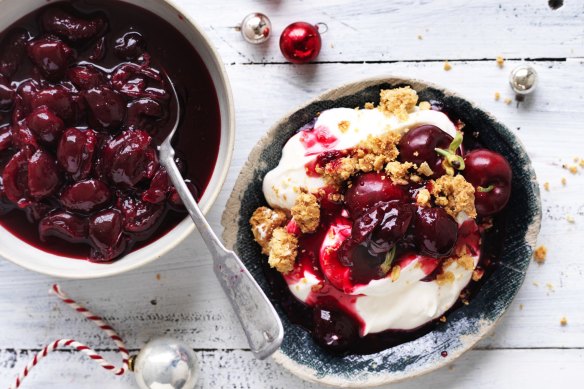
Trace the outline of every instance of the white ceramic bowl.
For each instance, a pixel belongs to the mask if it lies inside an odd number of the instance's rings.
[[[148,245],[133,252],[110,264],[99,264],[57,256],[38,249],[17,238],[5,229],[0,226],[0,256],[30,270],[58,277],[82,279],[110,276],[137,268],[160,257],[173,248],[195,229],[189,217],[185,219],[164,236]],[[203,211],[207,212],[214,202],[226,177],[232,156],[234,137],[234,114],[233,101],[229,82],[222,61],[201,28],[176,6],[171,1],[153,0],[121,0],[147,9],[172,24],[194,47],[207,67],[215,87],[220,107],[221,135],[219,151],[215,168],[211,179],[199,204]],[[17,20],[29,13],[47,4],[47,0],[0,0],[0,31],[4,30]],[[184,18],[176,18],[180,14]]]

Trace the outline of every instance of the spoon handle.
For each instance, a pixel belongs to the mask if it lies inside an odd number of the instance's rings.
[[[232,306],[240,321],[248,340],[252,352],[259,359],[263,359],[269,356],[278,349],[282,341],[284,332],[281,321],[274,308],[262,290],[241,261],[234,252],[226,249],[209,225],[185,183],[174,161],[174,156],[170,155],[159,161],[166,168],[170,178],[185,206],[213,257],[215,273]]]

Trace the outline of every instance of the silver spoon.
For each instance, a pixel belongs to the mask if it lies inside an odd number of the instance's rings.
[[[226,249],[209,225],[184,181],[175,163],[175,152],[171,144],[172,139],[176,132],[180,122],[181,113],[180,102],[174,85],[170,79],[168,81],[177,104],[177,115],[175,124],[171,132],[159,147],[159,154],[160,164],[166,168],[168,175],[213,257],[215,273],[232,306],[240,321],[249,343],[252,353],[259,359],[264,359],[272,354],[280,347],[284,333],[281,321],[274,308],[262,290],[236,254],[232,251]]]

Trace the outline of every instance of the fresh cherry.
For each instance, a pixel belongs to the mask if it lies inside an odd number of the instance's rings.
[[[131,61],[137,59],[145,51],[146,47],[146,43],[144,39],[140,33],[132,31],[125,34],[122,37],[117,39],[114,48],[114,54],[119,58],[126,61]]]
[[[7,77],[12,77],[18,68],[26,52],[27,43],[29,39],[29,35],[26,30],[18,28],[8,32],[0,44],[0,73]]]
[[[126,110],[126,103],[122,95],[115,91],[105,86],[100,86],[83,92],[82,93],[92,114],[90,123],[96,127],[101,127],[105,129],[110,130],[118,128],[124,119]]]
[[[55,212],[44,217],[39,224],[39,234],[41,241],[45,242],[48,237],[56,237],[72,243],[85,243],[88,239],[88,226],[87,219],[82,217],[65,212]]]
[[[50,33],[53,33],[73,41],[87,40],[96,36],[104,30],[107,26],[106,20],[99,15],[89,19],[74,15],[58,7],[50,7],[41,15],[41,22],[44,29]]]
[[[60,203],[68,210],[76,212],[89,213],[93,212],[101,208],[108,203],[111,197],[111,192],[108,186],[102,181],[95,179],[90,179],[77,182],[63,190],[60,197]]]
[[[430,178],[436,178],[446,174],[442,165],[443,159],[435,150],[437,148],[444,149],[448,149],[453,140],[452,136],[443,131],[439,128],[433,125],[423,125],[412,129],[403,135],[399,143],[399,155],[398,159],[402,162],[410,162],[420,166],[423,162],[427,162],[434,174]]]
[[[458,223],[442,208],[427,208],[419,207],[413,219],[413,239],[420,253],[436,258],[442,258],[450,256],[457,240],[458,234]]]
[[[472,151],[465,156],[465,168],[462,173],[466,179],[475,187],[475,205],[477,212],[480,216],[485,216],[492,215],[502,210],[507,204],[510,199],[512,174],[511,168],[507,160],[501,155],[493,151],[482,149],[477,149]]]
[[[32,61],[46,78],[53,81],[62,79],[69,65],[73,59],[75,54],[73,49],[55,37],[48,36],[33,41],[28,44],[28,55]]]
[[[103,73],[98,69],[94,66],[90,65],[86,65],[82,66],[77,66],[70,68],[67,72],[67,76],[70,81],[78,88],[82,90],[88,90],[99,86],[105,83],[105,77]]]
[[[335,352],[342,352],[347,351],[350,347],[358,338],[358,325],[353,319],[343,312],[339,310],[332,310],[319,307],[314,309],[314,328],[312,332],[313,337],[317,343],[326,349]]]
[[[75,180],[81,180],[89,177],[91,172],[98,141],[97,133],[90,129],[84,130],[76,128],[69,128],[63,134],[60,139],[57,150],[57,159],[62,169]]]
[[[400,186],[393,183],[390,178],[380,173],[370,172],[361,175],[354,179],[345,194],[345,202],[352,216],[356,217],[364,212],[370,207],[381,201],[389,201],[394,200],[401,201],[405,201],[407,197],[404,189]]]
[[[127,240],[123,235],[123,217],[119,210],[112,209],[101,211],[91,216],[89,220],[89,226],[88,235],[93,247],[90,253],[90,258],[95,261],[102,262],[109,262],[121,254],[127,248]]]
[[[53,144],[58,141],[64,129],[64,122],[53,112],[45,106],[41,106],[34,109],[27,117],[26,121],[28,127],[37,138],[47,144]]]

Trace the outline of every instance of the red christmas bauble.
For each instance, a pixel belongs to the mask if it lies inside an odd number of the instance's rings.
[[[318,56],[322,44],[320,34],[317,26],[304,22],[295,22],[286,27],[282,33],[280,39],[280,49],[285,58],[292,63],[305,63],[313,60]]]

